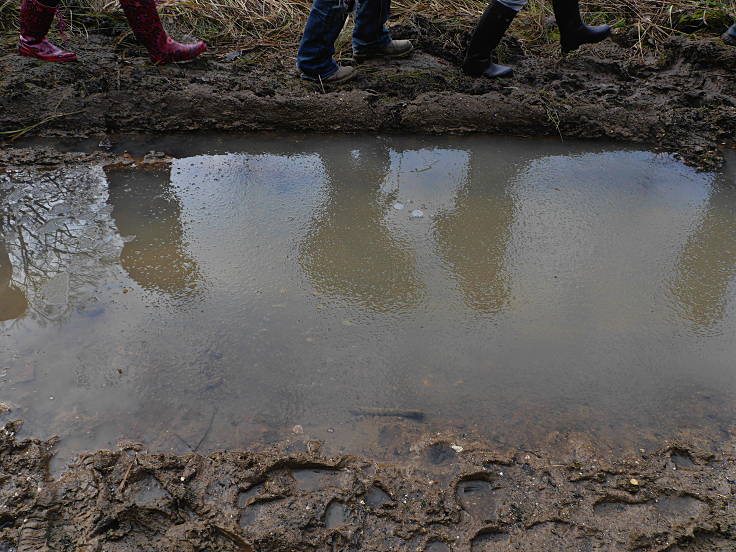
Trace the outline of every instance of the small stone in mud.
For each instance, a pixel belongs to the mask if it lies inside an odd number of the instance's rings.
[[[416,209],[411,212],[411,217],[416,218],[420,218],[424,216],[424,214],[422,210]]]
[[[292,428],[292,432],[297,435],[300,435],[304,433],[304,430],[302,426],[298,424]]]
[[[404,205],[402,203],[398,202],[393,205],[394,210],[395,209],[398,210],[402,210],[404,209]]]

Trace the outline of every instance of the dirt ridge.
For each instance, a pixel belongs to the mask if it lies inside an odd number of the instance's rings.
[[[381,463],[353,456],[324,457],[317,441],[295,441],[260,452],[230,451],[204,455],[147,454],[139,444],[122,443],[117,450],[83,454],[56,480],[48,475],[54,442],[15,438],[21,422],[11,422],[0,431],[0,549],[27,552],[61,551],[196,550],[260,551],[349,549],[353,550],[506,551],[510,550],[587,551],[639,550],[656,551],[732,551],[736,545],[736,511],[733,498],[736,482],[736,456],[715,454],[684,443],[670,443],[657,451],[609,461],[594,457],[582,438],[567,435],[568,452],[550,456],[538,451],[497,451],[480,442],[456,443],[441,436],[423,439],[413,447],[412,461],[405,465]]]
[[[329,132],[485,133],[503,135],[598,139],[638,143],[679,154],[688,162],[711,170],[723,162],[720,148],[734,145],[736,122],[736,57],[734,50],[713,39],[670,38],[660,45],[660,51],[632,57],[632,50],[610,42],[583,49],[562,59],[552,46],[530,47],[510,37],[505,43],[505,60],[515,66],[516,78],[498,80],[472,79],[462,74],[454,61],[458,53],[441,49],[442,38],[418,27],[403,29],[402,34],[414,38],[421,49],[408,61],[362,64],[360,78],[342,90],[327,90],[296,78],[292,59],[263,56],[254,61],[241,56],[226,64],[220,52],[184,66],[151,67],[143,57],[125,58],[109,36],[91,35],[91,43],[74,43],[82,62],[74,64],[44,64],[9,53],[0,57],[0,130],[32,129],[33,134],[85,136],[132,132],[291,130]]]

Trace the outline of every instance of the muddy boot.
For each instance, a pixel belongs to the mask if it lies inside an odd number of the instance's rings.
[[[341,84],[353,79],[357,75],[357,71],[353,67],[347,66],[339,66],[337,71],[325,79],[321,79],[321,83],[333,85]]]
[[[189,44],[183,44],[173,41],[164,30],[157,11],[155,0],[120,0],[121,5],[135,36],[147,49],[152,62],[157,65],[189,61],[197,57],[206,50],[206,44],[201,41]]]
[[[580,46],[584,44],[592,44],[600,42],[610,36],[611,28],[609,25],[588,26],[582,20],[579,8],[579,0],[552,0],[553,8],[560,35],[561,48],[563,53],[567,53],[575,50]]]
[[[736,46],[736,24],[733,24],[722,36],[722,38],[725,43],[729,45]]]
[[[77,56],[72,52],[63,50],[45,39],[58,8],[44,5],[36,0],[22,0],[20,8],[20,31],[18,51],[20,55],[34,58],[50,62],[68,62],[77,60]]]
[[[486,8],[475,28],[468,44],[462,67],[464,73],[474,77],[485,76],[491,78],[511,76],[513,72],[512,67],[496,64],[491,61],[491,53],[498,45],[517,13],[516,11],[501,4],[494,0]]]
[[[410,40],[392,40],[383,46],[372,49],[353,52],[353,57],[356,62],[360,62],[370,58],[377,58],[381,57],[386,58],[399,58],[408,56],[413,50],[413,46]]]

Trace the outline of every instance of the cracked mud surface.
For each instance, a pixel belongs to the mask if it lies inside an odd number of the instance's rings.
[[[564,448],[551,453],[495,450],[480,443],[465,443],[463,447],[435,438],[418,441],[402,464],[386,464],[352,456],[327,456],[316,441],[301,441],[259,452],[219,452],[209,456],[150,454],[130,443],[115,451],[101,451],[84,455],[56,480],[47,473],[54,442],[15,439],[19,423],[9,423],[0,433],[0,548],[19,551],[80,550],[126,551],[131,550],[355,550],[500,551],[515,550],[606,551],[610,550],[685,551],[732,551],[736,543],[733,493],[736,480],[734,456],[701,450],[682,443],[672,443],[657,451],[614,460],[597,458],[584,440],[568,439]]]
[[[139,131],[156,132],[199,130],[244,131],[270,129],[323,131],[472,132],[524,136],[561,136],[567,138],[601,138],[637,143],[678,153],[690,163],[711,169],[723,162],[719,147],[733,145],[736,122],[736,54],[716,39],[672,38],[661,44],[660,51],[632,57],[631,38],[623,33],[611,42],[587,48],[561,59],[554,44],[530,48],[512,37],[506,38],[504,61],[514,65],[516,77],[494,81],[464,77],[456,66],[461,52],[446,48],[445,32],[418,16],[413,24],[396,28],[394,36],[413,38],[419,49],[411,59],[395,63],[372,62],[362,65],[360,78],[340,90],[325,90],[297,78],[292,58],[268,54],[256,59],[212,53],[186,66],[153,67],[142,57],[130,57],[113,47],[114,38],[92,34],[87,42],[77,39],[73,44],[82,62],[74,64],[44,64],[20,57],[7,50],[0,57],[0,130],[18,130],[45,121],[32,132],[80,136]]]

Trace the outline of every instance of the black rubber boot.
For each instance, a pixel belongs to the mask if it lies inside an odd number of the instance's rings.
[[[588,26],[582,20],[579,8],[579,0],[552,0],[553,8],[556,20],[560,33],[561,48],[563,53],[567,53],[576,49],[583,44],[592,44],[600,42],[610,36],[611,28],[609,25]]]
[[[491,53],[498,45],[517,13],[516,11],[501,4],[494,0],[487,7],[479,20],[468,44],[462,68],[465,73],[475,77],[484,76],[492,78],[511,76],[513,72],[512,67],[491,63]]]
[[[725,43],[729,45],[736,46],[736,24],[733,24],[722,36],[722,38]]]

